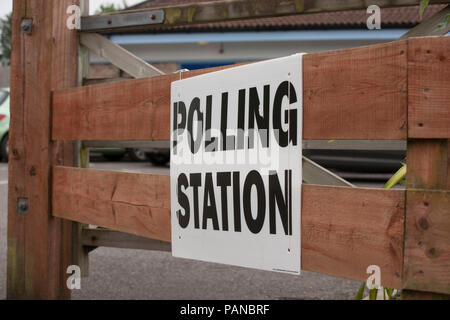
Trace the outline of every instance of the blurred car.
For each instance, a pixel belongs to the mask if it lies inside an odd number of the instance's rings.
[[[148,159],[153,165],[158,166],[165,166],[170,160],[170,149],[155,149],[149,152],[145,152]]]
[[[9,137],[10,115],[10,88],[1,88],[0,91],[0,155],[1,161],[8,162],[9,144]],[[109,161],[118,161],[123,159],[127,154],[131,160],[136,161],[148,161],[147,153],[139,149],[107,148],[91,148],[91,152],[96,153],[101,153],[103,157]]]
[[[0,91],[0,153],[1,161],[8,162],[9,146],[9,136],[10,114],[10,93],[9,88],[2,88]]]
[[[406,156],[406,151],[402,150],[318,150],[311,149],[307,150],[303,150],[303,155],[320,165],[328,169],[343,172],[370,173],[380,173],[393,174],[402,166]]]
[[[127,149],[128,156],[134,161],[147,161],[148,159],[148,155],[144,150],[140,149],[136,149],[132,148],[134,149]]]
[[[91,155],[97,153],[102,155],[106,160],[111,161],[120,161],[128,155],[131,160],[140,162],[148,160],[147,153],[140,149],[128,148],[90,148]]]
[[[126,155],[126,149],[122,148],[89,148],[90,152],[90,155],[95,157],[96,155],[100,155],[104,158],[109,161],[119,161],[123,159]]]
[[[402,166],[407,153],[403,150],[379,150],[375,151],[367,150],[321,150],[305,149],[303,155],[320,165],[328,169],[339,171],[348,172],[375,173],[394,173]],[[156,166],[165,166],[170,160],[170,149],[159,149],[147,153],[148,158],[151,163]]]

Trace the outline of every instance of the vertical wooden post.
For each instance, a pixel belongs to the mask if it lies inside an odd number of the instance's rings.
[[[73,239],[72,244],[72,254],[73,264],[80,267],[82,277],[87,277],[89,273],[89,250],[90,248],[83,246],[82,239],[82,232],[84,224],[73,222],[72,231],[72,235]],[[90,60],[89,55],[89,50],[78,42],[78,58],[77,81],[77,86],[83,86],[83,80],[88,77]],[[89,164],[89,149],[82,148],[82,141],[75,141],[74,151],[74,167],[88,168]],[[89,16],[89,0],[80,0],[81,16]]]
[[[450,248],[450,144],[448,139],[442,138],[446,136],[445,131],[439,130],[439,126],[445,129],[450,111],[450,93],[448,89],[450,82],[448,75],[450,68],[449,40],[442,37],[418,41],[414,39],[409,39],[408,70],[408,132],[407,175],[407,206],[405,224],[405,241],[404,282],[403,299],[424,299],[449,298],[444,294],[450,292],[450,277],[449,273],[450,261],[448,253]],[[437,110],[446,110],[447,117]]]
[[[73,222],[72,229],[72,256],[73,264],[80,267],[82,277],[89,277],[89,252],[92,251],[92,247],[87,247],[83,245],[82,238],[82,234],[83,228],[88,226],[84,224],[76,222]],[[75,144],[76,156],[78,160],[76,167],[85,168],[89,168],[89,149],[82,147],[82,142],[78,140]]]
[[[401,293],[404,299],[446,299],[450,297],[436,292],[445,292],[449,291],[450,277],[448,273],[449,264],[448,253],[450,246],[449,234],[450,218],[450,209],[449,192],[443,191],[450,189],[449,179],[450,151],[448,140],[415,139],[408,141],[407,206],[406,215],[404,276],[406,289]]]
[[[92,247],[88,247],[83,245],[82,236],[83,228],[88,226],[84,224],[76,222],[73,222],[72,229],[72,256],[73,264],[80,267],[82,277],[89,277],[89,252],[92,251]],[[80,161],[78,167],[83,168],[87,168],[89,161],[89,149],[84,148],[76,146],[76,149],[79,155]],[[81,146],[81,141],[76,143]]]
[[[75,86],[76,76],[77,38],[76,30],[69,30],[66,25],[68,5],[78,4],[78,0],[14,0],[13,5],[12,47],[11,66],[11,105],[8,216],[8,237],[7,298],[12,299],[70,299],[70,293],[66,285],[67,267],[72,264],[71,249],[72,223],[51,217],[49,196],[50,192],[51,164],[73,165],[73,144],[69,142],[52,143],[50,134],[51,94],[52,90]]]

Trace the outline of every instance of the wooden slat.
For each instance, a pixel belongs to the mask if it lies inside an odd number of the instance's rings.
[[[173,81],[227,68],[231,66],[225,66],[202,70],[198,70],[155,77],[89,86],[53,92],[53,140],[170,140],[170,86]]]
[[[409,190],[407,193],[407,200],[406,238],[405,247],[406,258],[405,265],[405,287],[409,289],[450,294],[450,191],[439,191]]]
[[[215,1],[195,3],[191,3],[184,5],[162,7],[165,18],[163,22],[166,25],[186,25],[210,22],[229,21],[231,20],[270,17],[306,13],[329,12],[349,10],[364,10],[370,5],[377,5],[381,7],[388,7],[418,5],[418,0],[372,0],[368,1],[354,0],[264,0],[223,0],[221,1]],[[122,32],[157,28],[162,24],[152,25],[150,18],[148,23],[143,22],[139,25],[129,26],[130,16],[135,12],[148,12],[154,10],[154,8],[147,8],[147,9],[119,12],[108,15],[102,15],[87,17],[82,20],[82,31],[109,32],[107,31]],[[446,3],[446,0],[431,0],[430,3]],[[125,26],[120,23],[121,18],[129,23]]]
[[[391,140],[406,138],[406,92],[407,76],[406,55],[407,50],[406,41],[352,49],[340,50],[327,53],[309,54],[304,57],[304,139],[368,139]],[[151,78],[96,85],[53,92],[53,140],[170,140],[170,82],[180,79],[179,73]],[[182,73],[183,78],[218,70],[214,68]]]
[[[409,80],[408,81],[408,136],[411,138],[450,138],[450,37],[429,37],[425,38],[413,38],[409,40],[408,69]]]
[[[302,178],[305,183],[310,184],[323,185],[334,186],[338,186],[355,187],[351,183],[345,180],[329,170],[321,166],[320,165],[304,156],[303,155],[302,162]]]
[[[404,287],[408,289],[415,290],[450,294],[450,279],[448,272],[450,265],[450,190],[450,151],[450,140],[413,139],[408,141],[407,164],[408,168],[406,184],[408,189],[407,198],[407,208],[405,221],[405,230]],[[413,299],[416,295],[415,291],[404,290],[404,295]],[[428,293],[429,297],[437,298],[434,294]]]
[[[83,247],[81,240],[81,234],[83,226],[82,224],[75,222],[72,225],[72,264],[80,267],[81,274],[82,278],[88,276],[89,272],[89,248]],[[85,47],[78,43],[78,52],[77,75],[77,86],[83,86],[83,79],[87,77],[90,72],[90,59],[89,50]],[[74,167],[85,167],[84,164],[88,164],[89,152],[85,150],[83,150],[81,141],[74,141]],[[85,16],[89,14],[89,0],[80,0],[81,15]]]
[[[164,241],[170,241],[170,182],[167,176],[132,174],[60,167],[54,167],[53,172],[53,185],[52,208],[54,216],[58,216],[71,220],[138,235]]]
[[[14,1],[13,15],[11,70],[11,108],[8,207],[8,237],[7,298],[12,299],[65,299],[71,297],[66,285],[66,269],[71,264],[71,223],[49,216],[50,164],[71,165],[73,161],[73,147],[71,143],[56,142],[50,144],[50,119],[51,91],[74,86],[76,82],[77,36],[76,30],[71,31],[64,27],[67,19],[66,11],[68,6],[79,2],[70,0],[53,1],[49,0],[36,1],[30,0],[22,1]],[[28,214],[18,214],[17,203],[19,198],[29,199]],[[31,33],[21,33],[20,24],[24,18],[32,19],[33,24]]]
[[[304,139],[406,139],[407,67],[407,41],[400,41],[385,44],[306,55],[303,62],[304,108],[304,130],[303,135]]]
[[[368,277],[366,270],[368,266],[374,264],[382,267],[382,284],[400,289],[403,255],[403,225],[405,194],[403,190],[390,190],[358,189],[342,187],[328,187],[304,185],[302,197],[302,269],[363,281]],[[170,176],[164,176],[78,169],[62,167],[54,167],[53,172],[53,215],[59,217],[164,241],[170,241]]]
[[[378,265],[381,269],[381,281],[384,286],[400,288],[402,271],[404,207],[405,199],[404,191],[398,190],[366,189],[354,188],[302,185],[302,269],[356,280],[365,281],[368,277],[366,270],[369,265]]]
[[[12,298],[22,297],[26,294],[25,289],[25,272],[26,268],[25,259],[25,242],[26,242],[24,230],[25,222],[25,216],[20,216],[16,214],[17,199],[26,194],[26,176],[18,174],[25,169],[25,157],[23,157],[25,150],[23,133],[25,129],[24,114],[25,109],[24,100],[22,93],[25,89],[26,85],[22,78],[12,76],[10,86],[11,86],[10,109],[11,113],[9,138],[10,140],[10,147],[8,169],[8,204],[7,275],[7,297]],[[11,39],[12,45],[15,48],[11,55],[11,75],[21,73],[25,60],[25,43],[22,39],[19,27],[21,20],[26,14],[26,3],[22,2],[15,2],[12,17],[12,26],[17,26],[12,28],[12,35]]]
[[[139,78],[150,77],[164,74],[163,72],[133,54],[105,37],[98,34],[93,33],[91,34],[82,34],[80,37],[80,43],[92,51],[100,57],[104,58],[120,69],[126,72],[135,78]]]
[[[440,28],[440,24],[444,22],[446,18],[446,16],[450,14],[450,5],[444,8],[427,19],[421,22],[416,26],[411,29],[399,38],[399,40],[404,40],[411,37],[434,36],[442,35],[446,35],[450,30],[450,24]]]
[[[51,2],[52,14],[52,51],[51,55],[52,69],[50,73],[52,91],[71,87],[77,84],[77,69],[76,65],[78,58],[77,46],[78,38],[76,30],[69,30],[59,26],[67,24],[67,6],[80,4],[80,0],[63,0],[56,3]],[[74,264],[72,258],[72,238],[73,222],[59,219],[50,219],[48,233],[48,270],[49,278],[47,284],[43,283],[43,289],[49,290],[51,298],[69,299],[71,295],[66,283],[68,275],[66,271],[69,266]],[[74,166],[74,141],[50,141],[52,153],[51,165],[57,165]],[[36,232],[35,238],[27,241],[41,241],[42,237],[35,225],[48,221],[51,203],[49,196],[51,184],[50,178],[51,172],[43,158],[40,165],[47,174],[45,183],[48,189],[39,191],[45,205],[38,210],[42,210],[40,220],[29,224],[29,228]],[[39,116],[42,120],[38,120],[30,114],[26,114],[30,121],[43,121],[47,127],[46,139],[51,138],[51,126],[50,113],[51,105],[43,105],[45,112]],[[29,143],[36,149],[36,159],[41,157],[42,148],[47,141],[38,142],[41,148],[35,146],[37,141],[31,138]],[[33,134],[42,134],[37,127]],[[51,92],[44,93],[51,99]],[[50,13],[44,11],[45,16]],[[31,108],[36,107],[31,103]],[[42,276],[37,274],[38,279]],[[60,275],[54,278],[56,274]]]
[[[448,140],[437,140],[419,139],[409,141],[407,151],[407,174],[406,185],[408,189],[433,189],[441,190],[450,189],[450,146]]]

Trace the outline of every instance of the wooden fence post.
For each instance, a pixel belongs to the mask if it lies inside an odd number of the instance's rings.
[[[8,299],[67,299],[71,297],[66,285],[67,267],[72,264],[71,251],[71,222],[52,217],[49,198],[50,191],[51,164],[72,166],[73,162],[73,144],[69,142],[51,142],[50,122],[52,90],[61,89],[74,86],[76,82],[77,32],[66,27],[68,16],[66,12],[69,5],[78,5],[78,0],[13,0],[13,18],[11,72],[11,111],[8,210],[8,244],[7,295]]]
[[[408,74],[408,134],[407,171],[407,203],[405,231],[404,283],[403,299],[434,299],[450,298],[444,294],[450,292],[449,256],[450,244],[450,148],[448,122],[450,94],[449,89],[450,55],[448,51],[450,39],[439,37],[440,38],[409,39]]]
[[[89,247],[85,247],[82,242],[82,232],[84,225],[73,221],[72,232],[72,254],[73,264],[80,267],[82,277],[87,277],[89,274]],[[90,57],[88,48],[87,48],[80,43],[78,43],[77,76],[77,86],[83,86],[84,79],[88,78],[90,63]],[[89,168],[89,149],[82,146],[82,141],[74,141],[74,167]],[[89,0],[79,0],[81,12],[81,16],[89,16]]]
[[[405,245],[404,276],[406,289],[402,291],[402,299],[449,299],[450,296],[435,292],[448,292],[450,280],[448,258],[448,253],[450,249],[449,231],[450,221],[449,209],[450,205],[449,197],[450,181],[449,171],[450,167],[450,147],[449,140],[436,140],[427,139],[423,140],[409,140],[408,146],[407,160],[408,164],[407,183],[407,204],[405,230]]]

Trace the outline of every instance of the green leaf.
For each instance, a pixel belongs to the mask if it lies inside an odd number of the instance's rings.
[[[443,21],[444,22],[439,23],[437,29],[437,30],[441,30],[447,27],[447,26],[450,22],[450,14],[447,14]]]
[[[364,282],[363,282],[360,287],[355,297],[355,300],[362,300],[363,298],[363,296],[365,288],[366,283]]]
[[[384,186],[385,189],[389,189],[399,183],[402,183],[402,181],[406,175],[407,168],[405,163],[391,178],[390,178]]]
[[[377,298],[378,289],[376,288],[374,288],[370,290],[369,293],[369,300],[376,300]]]
[[[395,290],[391,288],[387,288],[385,289],[387,294],[388,294],[389,300],[392,300],[393,298],[393,290]]]
[[[429,0],[421,0],[419,8],[419,15],[420,19],[422,19],[423,13],[425,9],[428,5],[429,4]]]

